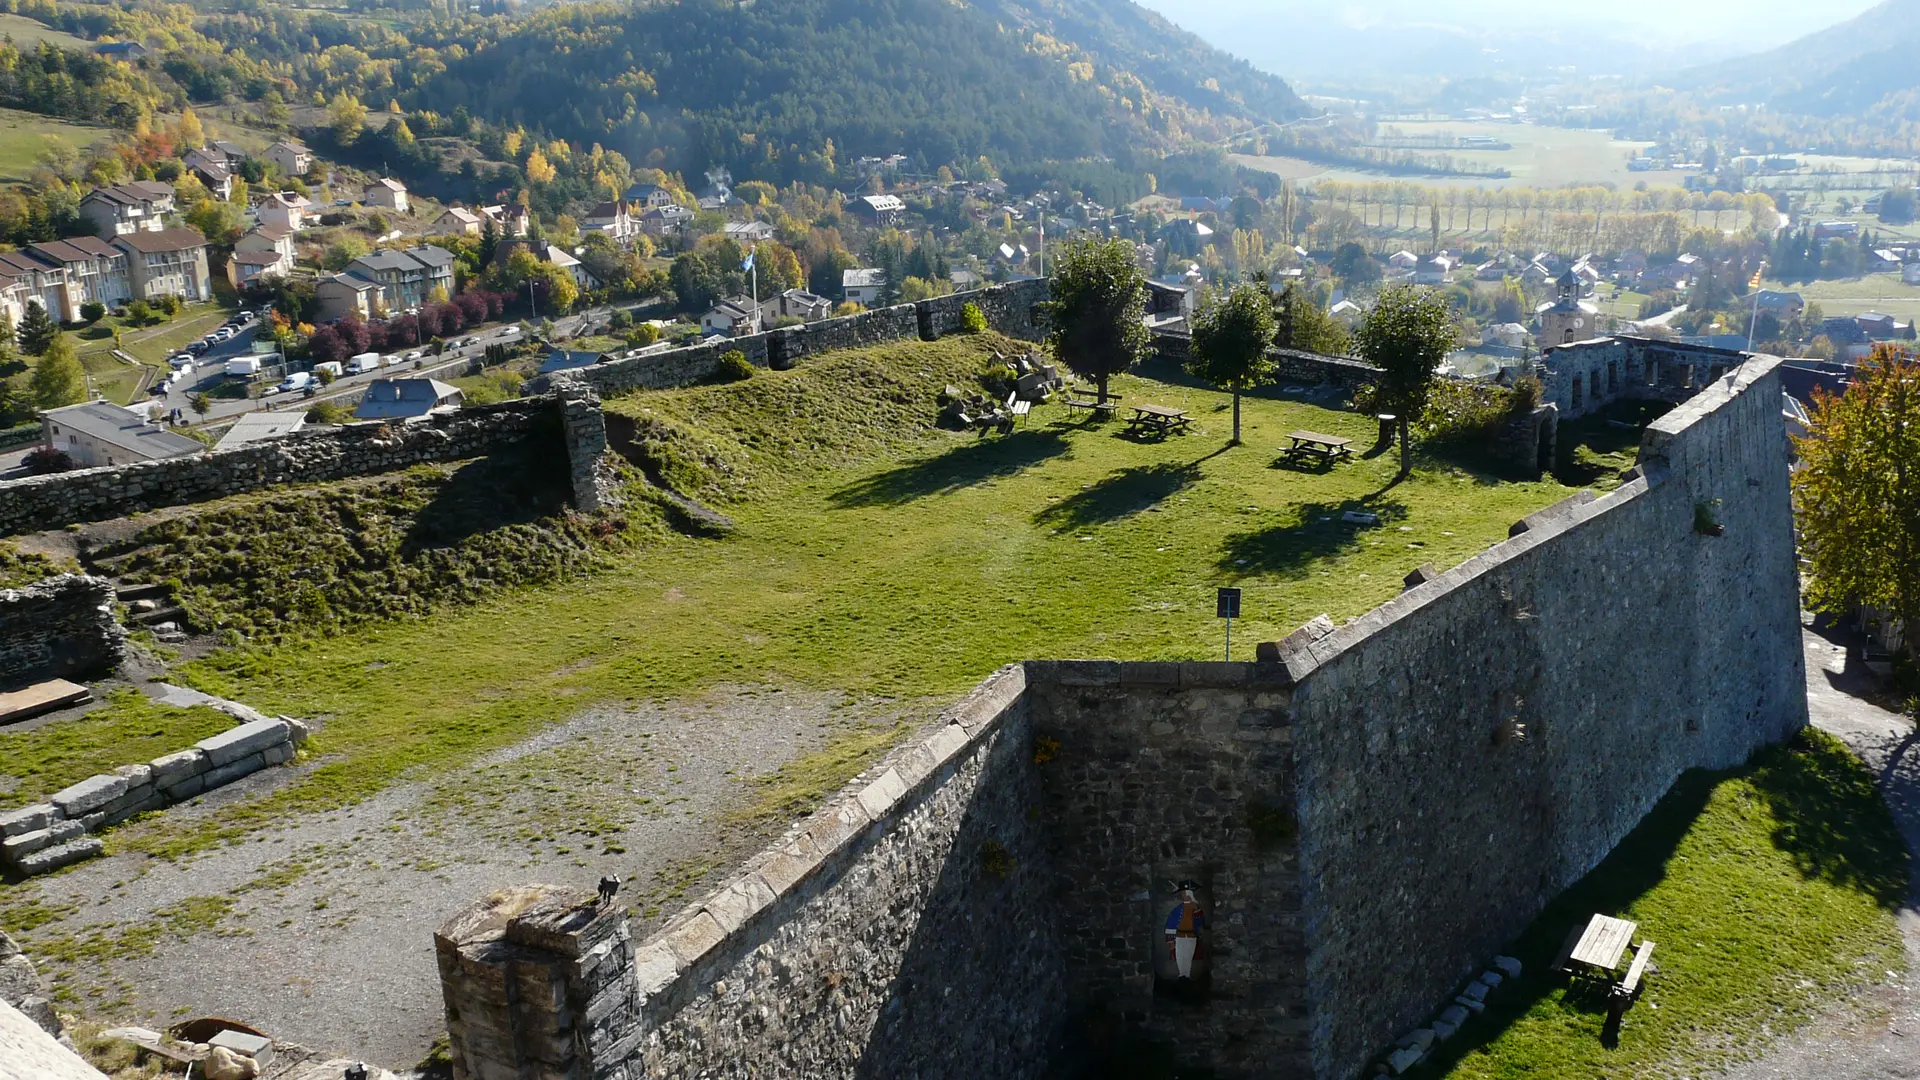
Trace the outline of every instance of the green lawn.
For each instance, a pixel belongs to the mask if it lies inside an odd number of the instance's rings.
[[[1554,483],[1500,484],[1449,466],[1429,466],[1395,487],[1391,458],[1355,461],[1320,475],[1275,467],[1275,447],[1285,432],[1302,426],[1371,439],[1370,419],[1272,399],[1246,402],[1248,446],[1227,448],[1227,398],[1211,391],[1137,378],[1118,381],[1126,400],[1185,406],[1199,418],[1195,435],[1145,445],[1120,437],[1117,426],[1086,428],[1046,406],[1010,437],[929,431],[937,388],[968,379],[997,338],[877,346],[731,385],[635,395],[613,406],[660,428],[652,466],[738,523],[724,540],[672,535],[594,575],[558,586],[517,591],[415,620],[377,623],[338,637],[227,654],[189,668],[190,682],[270,711],[329,718],[314,753],[330,762],[296,787],[176,835],[159,826],[132,841],[161,852],[186,849],[298,807],[331,806],[363,797],[415,766],[446,767],[530,734],[594,702],[684,693],[716,684],[770,682],[907,698],[957,695],[1000,664],[1027,657],[1209,658],[1218,654],[1222,631],[1212,612],[1216,585],[1246,588],[1242,642],[1279,637],[1322,611],[1350,618],[1399,593],[1402,575],[1423,562],[1452,565],[1505,537],[1511,522],[1569,493]],[[1366,530],[1338,522],[1340,509],[1361,505],[1382,514],[1384,526]]]
[[[1920,316],[1920,287],[1903,285],[1899,274],[1881,273],[1850,279],[1817,281],[1808,283],[1768,283],[1769,288],[1798,292],[1808,303],[1818,303],[1827,316],[1853,315],[1874,311],[1893,316],[1904,322]]]
[[[204,706],[180,708],[156,703],[129,688],[113,693],[102,707],[86,714],[82,720],[58,722],[23,732],[0,733],[0,761],[4,772],[18,781],[18,785],[0,798],[0,808],[31,804],[75,782],[134,761],[142,761],[190,747],[194,742],[234,727],[234,718]]]
[[[44,41],[62,49],[92,51],[92,43],[27,17],[10,13],[0,13],[0,36],[24,51],[36,47]]]
[[[1891,913],[1905,895],[1909,856],[1867,769],[1831,737],[1811,730],[1793,745],[1765,751],[1748,767],[1724,773],[1689,772],[1605,862],[1551,904],[1513,950],[1524,966],[1522,979],[1497,993],[1484,1016],[1473,1020],[1420,1073],[1463,1080],[1589,1080],[1601,1077],[1698,1076],[1756,1052],[1852,986],[1902,964],[1902,946]],[[1652,939],[1657,970],[1616,1033],[1607,1031],[1605,997],[1548,972],[1569,929],[1597,911],[1638,922],[1638,939]]]
[[[58,140],[76,150],[82,150],[108,139],[114,134],[110,128],[91,124],[70,122],[38,114],[10,109],[0,109],[0,184],[27,182],[35,165],[52,140]]]
[[[130,403],[139,394],[149,375],[149,368],[145,365],[129,364],[106,352],[92,352],[81,355],[82,365],[87,372],[92,389],[109,400],[125,405]]]

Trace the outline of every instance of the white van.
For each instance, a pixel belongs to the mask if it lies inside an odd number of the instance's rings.
[[[359,374],[378,370],[382,365],[382,360],[380,354],[373,352],[369,352],[351,356],[348,362],[348,372],[352,374]]]
[[[230,359],[226,362],[225,373],[229,376],[253,377],[259,374],[262,366],[261,357],[239,357]]]
[[[316,378],[323,372],[334,378],[340,377],[344,372],[342,363],[334,361],[316,363],[313,370]]]

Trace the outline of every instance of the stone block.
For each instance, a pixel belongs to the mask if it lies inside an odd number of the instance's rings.
[[[1423,1053],[1430,1049],[1435,1039],[1435,1032],[1430,1028],[1420,1028],[1409,1032],[1397,1041],[1397,1045],[1402,1048],[1415,1048]]]
[[[1436,1039],[1443,1042],[1451,1038],[1458,1030],[1456,1026],[1443,1020],[1436,1019],[1429,1025]]]
[[[1053,674],[1056,685],[1064,687],[1112,687],[1120,684],[1121,666],[1118,661],[1096,660],[1063,660],[1058,662]]]
[[[1438,1022],[1442,1022],[1450,1025],[1457,1029],[1466,1022],[1469,1014],[1464,1007],[1457,1005],[1450,1005],[1441,1011],[1438,1018]]]
[[[141,804],[153,794],[154,790],[151,785],[142,785],[137,787],[131,787],[123,794],[100,807],[97,812],[112,820],[130,807]]]
[[[1521,975],[1522,969],[1521,962],[1515,958],[1507,956],[1495,956],[1491,962],[1492,966],[1511,979],[1517,979]]]
[[[1490,970],[1485,972],[1479,977],[1479,981],[1487,986],[1490,990],[1499,987],[1504,982],[1504,976],[1498,971]]]
[[[664,937],[665,942],[683,966],[690,966],[698,961],[725,939],[725,932],[719,923],[711,914],[702,910],[680,925],[667,931]]]
[[[263,752],[263,757],[267,765],[272,766],[282,765],[292,760],[294,753],[294,747],[291,741],[269,747]]]
[[[49,829],[50,843],[56,844],[64,842],[86,834],[87,829],[82,821],[63,820],[51,824]]]
[[[683,965],[666,941],[656,940],[640,947],[634,957],[633,979],[642,1003],[672,984],[677,978]]]
[[[206,788],[204,773],[182,777],[169,786],[161,789],[161,794],[170,801],[175,802],[183,801],[195,797]]]
[[[890,814],[908,787],[896,769],[888,768],[877,778],[863,788],[857,796],[858,802],[871,818],[878,820]]]
[[[127,778],[116,775],[103,774],[91,777],[54,794],[50,799],[51,803],[69,818],[81,817],[98,809],[126,792],[128,785]]]
[[[1190,661],[1179,663],[1181,686],[1188,689],[1221,689],[1238,688],[1247,685],[1250,678],[1252,665],[1219,661]]]
[[[747,875],[728,884],[705,903],[704,910],[715,918],[724,932],[730,934],[735,932],[776,899],[772,889],[756,875]]]
[[[46,847],[53,842],[51,832],[44,829],[32,832],[19,834],[0,840],[0,858],[17,864],[19,860]]]
[[[1420,565],[1403,578],[1404,589],[1411,590],[1436,579],[1441,576],[1441,571],[1431,562]]]
[[[262,719],[242,724],[219,734],[200,741],[195,745],[206,754],[210,765],[216,768],[256,755],[275,744],[290,740],[290,730],[284,722],[274,719]]]
[[[1159,687],[1172,688],[1180,683],[1180,666],[1177,662],[1161,661],[1123,662],[1120,667],[1120,685],[1128,687]]]
[[[1484,1001],[1463,996],[1457,996],[1454,1000],[1456,1005],[1464,1007],[1474,1015],[1478,1015],[1484,1011],[1485,1007]]]
[[[147,764],[132,764],[116,767],[115,773],[127,779],[129,790],[150,785],[153,778],[153,768]]]
[[[204,790],[212,790],[242,778],[264,767],[266,762],[262,754],[256,754],[226,763],[210,770],[199,779],[204,780]]]
[[[1487,984],[1477,980],[1467,985],[1460,996],[1466,999],[1478,1002],[1483,1002],[1490,988]]]
[[[772,852],[759,866],[759,872],[762,879],[774,894],[783,895],[794,889],[821,863],[820,856],[809,853],[812,846],[790,845]]]
[[[63,815],[50,803],[39,803],[0,814],[0,837],[17,835],[47,829],[51,823]]]
[[[183,778],[202,774],[209,766],[205,752],[196,747],[159,757],[151,762],[153,783],[161,787],[168,787]]]
[[[1407,1048],[1398,1050],[1389,1056],[1388,1063],[1395,1076],[1402,1075],[1416,1066],[1424,1059],[1425,1054],[1421,1050]]]
[[[40,850],[24,857],[17,864],[21,872],[29,875],[49,872],[100,854],[104,851],[104,843],[96,837],[85,837]]]

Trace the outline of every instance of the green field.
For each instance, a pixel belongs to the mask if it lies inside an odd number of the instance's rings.
[[[1615,141],[1607,131],[1512,124],[1508,123],[1432,122],[1396,122],[1390,126],[1406,136],[1488,136],[1512,144],[1510,152],[1469,149],[1446,151],[1458,166],[1472,165],[1508,169],[1513,175],[1505,180],[1476,177],[1406,177],[1424,184],[1494,189],[1505,187],[1558,187],[1574,184],[1610,184],[1624,191],[1644,182],[1648,187],[1678,187],[1685,174],[1677,172],[1630,172],[1625,165],[1631,154],[1652,144]],[[1232,155],[1235,163],[1295,180],[1326,179],[1348,182],[1372,182],[1386,179],[1386,174],[1342,168],[1331,168],[1293,158]]]
[[[1891,315],[1902,322],[1920,318],[1920,287],[1904,285],[1898,274],[1873,274],[1861,278],[1788,284],[1769,281],[1766,287],[1799,293],[1808,303],[1817,303],[1827,316],[1852,315],[1873,311]]]
[[[23,183],[29,180],[34,167],[52,140],[59,140],[78,151],[107,140],[115,133],[110,128],[90,124],[73,123],[33,113],[0,108],[0,183]]]
[[[10,41],[19,48],[28,49],[46,42],[63,49],[89,51],[93,48],[92,43],[51,27],[36,20],[10,13],[0,13],[0,37]]]

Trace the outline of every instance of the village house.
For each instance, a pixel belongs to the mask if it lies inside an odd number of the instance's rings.
[[[151,301],[170,295],[190,301],[211,300],[212,290],[204,235],[194,228],[181,227],[154,232],[136,232],[114,238],[111,243],[126,254],[132,294],[137,298]]]
[[[639,220],[640,230],[647,235],[659,237],[668,235],[687,227],[693,216],[693,212],[686,207],[675,204],[671,204],[651,209],[642,214]]]
[[[298,143],[289,141],[279,141],[270,146],[263,155],[270,161],[286,176],[305,176],[311,169],[314,162],[314,156],[310,149]]]
[[[258,219],[261,223],[281,226],[296,232],[303,230],[309,225],[309,217],[318,216],[315,207],[307,198],[291,191],[268,194],[256,207]]]
[[[134,181],[129,183],[94,189],[82,198],[79,207],[80,215],[94,227],[96,235],[107,238],[139,231],[158,231],[165,228],[165,218],[174,211],[174,190],[171,185],[153,181]]]
[[[29,305],[38,305],[42,310],[56,319],[69,322],[77,320],[77,304],[70,302],[70,290],[66,271],[59,263],[44,262],[24,252],[0,252],[0,277],[6,280],[7,305],[18,309],[18,315],[13,316],[15,325],[23,318]]]
[[[293,231],[282,225],[262,223],[242,235],[235,243],[234,250],[238,252],[257,253],[274,253],[284,256],[290,266],[296,254]]]
[[[623,202],[608,201],[599,204],[589,211],[581,225],[582,232],[598,232],[610,238],[622,249],[630,248],[634,238],[640,231]]]
[[[436,290],[444,297],[451,297],[455,289],[453,253],[439,247],[424,245],[406,249],[383,249],[357,258],[348,263],[343,272],[364,278],[382,287],[382,304],[390,312],[412,311],[429,302]]]
[[[749,221],[745,222],[728,222],[722,227],[725,237],[743,245],[748,245],[773,239],[776,230],[770,223],[763,221]]]
[[[881,298],[887,287],[887,275],[885,270],[880,268],[858,268],[843,271],[842,279],[843,297],[846,301],[870,306]]]
[[[672,205],[675,201],[672,192],[660,185],[648,183],[635,183],[628,188],[624,195],[624,201],[635,208],[635,212],[644,214],[646,210]]]
[[[448,206],[436,220],[434,226],[441,231],[470,235],[482,234],[483,226],[481,217],[459,206]]]
[[[530,215],[526,207],[517,205],[493,205],[482,207],[480,212],[483,219],[491,223],[498,233],[511,238],[522,238],[528,235],[530,228]]]
[[[370,206],[378,206],[403,214],[409,213],[408,193],[407,188],[399,181],[389,178],[381,178],[367,185],[363,192],[363,204]]]
[[[760,307],[763,326],[785,319],[797,319],[808,322],[831,317],[833,304],[829,299],[799,289],[789,289],[762,300]]]
[[[287,276],[293,269],[293,260],[277,251],[241,251],[237,249],[230,254],[227,264],[227,279],[236,290]]]
[[[383,301],[383,289],[378,283],[353,273],[344,272],[321,278],[315,285],[316,318],[324,323],[352,316],[366,321],[382,315],[389,309]]]
[[[756,307],[751,299],[741,296],[721,300],[702,316],[700,323],[703,333],[736,336],[754,333],[759,329]]]
[[[101,42],[95,46],[94,53],[103,58],[130,63],[145,58],[149,53],[148,48],[142,43],[131,41]]]
[[[524,249],[530,252],[536,260],[567,270],[577,285],[583,290],[598,288],[600,283],[577,257],[562,247],[544,240],[504,239],[496,245],[493,259],[494,265],[505,266],[514,251]]]
[[[234,178],[231,164],[226,154],[210,147],[190,151],[184,158],[184,163],[194,174],[208,191],[222,201],[231,201]]]
[[[368,383],[366,392],[354,413],[356,419],[415,421],[424,419],[438,412],[458,409],[464,401],[463,391],[451,385],[432,378],[381,378]]]
[[[898,224],[905,210],[904,203],[898,197],[890,195],[870,195],[856,198],[846,208],[868,226],[883,228]]]
[[[1755,303],[1758,311],[1771,314],[1784,321],[1796,319],[1804,315],[1805,303],[1800,293],[1762,289],[1756,294]]]
[[[80,306],[92,302],[114,308],[133,297],[127,254],[97,237],[82,236],[28,245],[25,252],[42,261],[58,265],[65,271],[71,312],[62,316],[68,321],[78,321]]]
[[[1421,256],[1411,268],[1411,280],[1415,285],[1430,286],[1438,286],[1450,282],[1454,263],[1451,259],[1443,255],[1435,255]]]
[[[168,431],[150,421],[148,414],[103,400],[45,410],[41,414],[43,446],[67,454],[77,466],[92,468],[186,456],[204,452],[208,448],[199,441]]]

